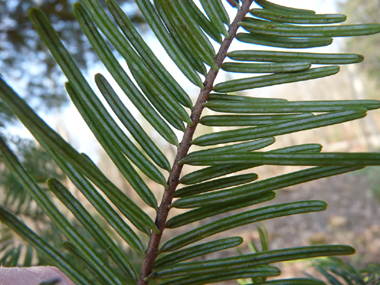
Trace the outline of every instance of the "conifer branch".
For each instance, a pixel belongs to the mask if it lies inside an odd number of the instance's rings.
[[[204,84],[204,88],[200,93],[191,113],[191,118],[193,122],[193,127],[187,126],[184,135],[177,152],[167,183],[170,186],[165,191],[159,208],[157,214],[155,222],[161,234],[156,234],[152,232],[143,262],[137,285],[147,285],[149,281],[145,281],[144,278],[149,275],[153,268],[154,263],[157,257],[159,245],[168,215],[169,211],[168,207],[173,199],[174,193],[178,185],[179,178],[182,170],[183,165],[179,165],[178,163],[181,159],[185,158],[191,145],[192,138],[200,119],[203,108],[202,103],[206,102],[208,97],[212,90],[218,72],[210,69],[203,84]],[[229,28],[229,38],[224,39],[218,52],[215,58],[216,65],[220,68],[225,58],[232,41],[236,37],[236,33],[238,28],[238,23],[243,20],[245,16],[248,12],[253,0],[245,0]]]

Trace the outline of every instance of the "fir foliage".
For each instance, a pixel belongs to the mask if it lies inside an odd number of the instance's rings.
[[[164,284],[204,284],[249,277],[258,284],[321,284],[321,281],[301,279],[265,281],[267,277],[280,275],[279,269],[270,263],[305,258],[353,254],[355,249],[346,245],[311,246],[270,250],[266,247],[261,252],[218,259],[208,259],[207,254],[237,246],[242,243],[241,237],[231,237],[200,243],[203,239],[239,226],[278,217],[325,210],[327,204],[322,201],[300,201],[245,210],[249,206],[274,199],[276,190],[308,181],[361,169],[367,165],[380,165],[380,153],[335,153],[321,152],[322,146],[318,144],[296,145],[270,151],[260,150],[275,142],[275,136],[346,122],[364,117],[369,110],[380,108],[380,101],[371,100],[321,101],[292,102],[282,99],[268,99],[237,96],[233,92],[331,76],[339,72],[339,64],[351,64],[361,62],[364,56],[355,54],[333,54],[305,52],[255,50],[255,45],[297,49],[329,45],[334,37],[372,35],[380,32],[380,24],[343,25],[346,17],[340,14],[318,14],[313,11],[280,6],[265,0],[254,0],[261,8],[251,9],[252,0],[228,1],[236,10],[236,18],[230,19],[221,0],[201,0],[199,7],[192,1],[136,0],[139,9],[164,49],[186,78],[200,90],[194,105],[184,89],[158,60],[115,0],[107,0],[108,14],[96,0],[84,0],[74,4],[74,13],[93,48],[124,94],[117,94],[102,74],[96,74],[95,81],[101,93],[130,134],[124,133],[92,89],[43,12],[36,8],[30,9],[29,16],[35,28],[67,78],[66,89],[72,101],[110,158],[143,201],[157,212],[155,217],[150,216],[105,176],[86,154],[78,152],[40,118],[1,77],[0,97],[27,128],[63,172],[82,193],[105,220],[107,226],[100,225],[94,218],[56,177],[48,180],[47,185],[51,191],[41,188],[26,165],[13,153],[4,138],[0,138],[0,157],[16,179],[49,218],[61,237],[60,246],[49,243],[49,239],[36,233],[3,205],[0,209],[0,220],[37,250],[50,264],[58,267],[77,284],[147,284],[151,280]],[[125,95],[163,139],[178,148],[174,161],[169,161],[119,99]],[[249,170],[262,165],[302,165],[310,168],[256,181],[257,174],[233,175],[238,171]],[[240,213],[227,216],[185,232],[162,243],[162,232],[188,224],[237,209],[243,209]],[[22,264],[20,248],[3,246],[0,251],[9,265],[30,265],[30,246]],[[214,84],[220,68],[227,72],[254,73],[248,77]],[[236,129],[193,136],[199,125],[235,127]],[[76,222],[70,222],[58,209],[52,198],[53,193],[75,216]],[[140,172],[165,190],[159,203]],[[229,51],[230,43],[235,39],[252,44],[252,50]],[[109,47],[110,42],[126,61],[130,72],[124,71]],[[115,243],[107,227],[112,227],[119,235],[119,240],[128,245],[133,253],[124,251],[125,245]],[[206,167],[183,176],[183,164],[201,165]],[[167,220],[171,208],[191,208],[191,210]],[[191,145],[215,147],[189,153]],[[212,116],[201,116],[204,108],[215,111]],[[206,261],[187,261],[193,257],[205,257]],[[136,227],[136,232],[125,222],[124,217]],[[267,238],[262,230],[262,242],[267,245]],[[182,133],[179,141],[174,129]],[[133,261],[143,259],[137,267]],[[0,240],[0,246],[10,240]]]

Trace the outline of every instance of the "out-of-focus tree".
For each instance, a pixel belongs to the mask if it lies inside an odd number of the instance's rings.
[[[62,179],[65,177],[53,161],[46,152],[33,141],[28,139],[24,139],[14,136],[7,141],[13,146],[24,166],[42,189],[47,190],[46,180],[51,177],[54,177],[58,179]],[[46,216],[38,207],[36,208],[32,206],[32,198],[17,179],[14,176],[3,164],[0,159],[0,182],[1,180],[0,190],[1,196],[0,201],[5,207],[23,215],[31,218],[45,220]]]
[[[362,37],[359,39],[351,39],[347,41],[347,47],[350,51],[354,50],[366,55],[365,61],[358,66],[358,69],[363,72],[371,78],[376,80],[377,84],[380,85],[378,79],[380,75],[380,57],[378,51],[380,44],[380,37]],[[369,23],[378,21],[380,14],[380,0],[368,0],[364,1],[360,0],[347,0],[345,1],[340,1],[341,11],[348,16],[348,23]]]
[[[89,68],[89,63],[97,63],[97,58],[85,37],[72,11],[73,0],[0,0],[0,76],[16,83],[20,93],[24,93],[30,103],[35,106],[44,108],[44,111],[55,110],[67,101],[67,96],[63,84],[65,80],[62,72],[35,31],[31,22],[28,17],[28,8],[38,6],[48,14],[51,22],[73,57],[81,69],[85,70]],[[118,2],[122,5],[128,5],[129,16],[135,24],[143,23],[143,19],[137,11],[133,0],[122,0]],[[12,121],[12,115],[0,100],[0,128]],[[105,0],[100,0],[101,4],[105,6]]]

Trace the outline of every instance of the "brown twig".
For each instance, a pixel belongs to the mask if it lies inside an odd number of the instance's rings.
[[[201,91],[195,104],[192,110],[191,117],[193,123],[192,127],[187,126],[181,143],[177,151],[176,157],[167,182],[169,186],[167,190],[165,191],[159,208],[157,214],[155,222],[161,234],[155,234],[152,232],[146,252],[146,255],[143,261],[137,285],[147,285],[148,281],[144,281],[144,277],[148,276],[151,272],[158,253],[159,244],[162,236],[169,211],[168,205],[169,206],[173,198],[174,193],[177,187],[182,168],[183,166],[178,164],[179,160],[185,158],[191,145],[192,138],[200,119],[203,108],[202,103],[206,102],[209,95],[212,90],[214,82],[218,72],[210,69],[203,84],[205,88]],[[220,68],[226,56],[228,50],[233,39],[235,38],[238,27],[238,22],[242,21],[245,16],[248,12],[253,0],[245,0],[229,28],[229,32],[230,38],[224,40],[215,58],[216,65]]]

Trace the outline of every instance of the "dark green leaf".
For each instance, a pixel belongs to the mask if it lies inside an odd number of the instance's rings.
[[[176,285],[183,285],[187,284],[192,285],[197,285],[213,283],[221,281],[233,280],[241,278],[256,277],[265,277],[276,276],[280,274],[280,270],[275,267],[271,266],[257,266],[253,268],[246,268],[229,270],[228,268],[222,271],[217,271],[204,275],[195,275],[188,277],[171,280],[160,284],[163,285],[167,285],[171,284]]]
[[[213,57],[215,57],[216,53],[214,48],[208,38],[201,29],[201,28],[198,22],[194,19],[191,7],[190,10],[186,2],[184,1],[174,1],[172,2],[173,8],[177,8],[177,16],[181,18],[183,22],[188,24],[191,30],[191,33],[195,33],[199,41],[204,45],[200,47],[207,50],[208,48],[209,54]]]
[[[37,9],[31,9],[29,12],[30,17],[41,37],[43,39],[65,74],[77,90],[81,90],[87,94],[91,94],[94,99],[96,96],[86,81],[60,40],[58,36],[46,17],[43,12]],[[122,68],[103,41],[103,45],[99,44],[95,46],[103,49],[101,55],[106,57],[104,61],[108,67],[112,70],[118,83],[123,90],[129,97],[133,103],[158,132],[169,142],[175,145],[178,144],[176,136],[167,124],[162,120],[133,84],[125,73]]]
[[[194,139],[191,144],[204,146],[232,142],[248,140],[262,138],[291,133],[314,128],[331,125],[353,120],[364,117],[366,114],[366,110],[362,109],[358,109],[356,110],[350,110],[339,112],[333,112],[314,116],[310,118],[299,119],[299,120],[265,126],[226,131],[203,135]]]
[[[119,85],[140,112],[163,137],[169,142],[175,145],[178,143],[177,138],[174,133],[150,105],[134,85],[114,56],[96,29],[92,26],[91,32],[96,33],[94,35],[91,33],[89,39],[93,41],[94,45],[93,45],[99,56],[116,80]],[[32,9],[31,17],[35,24],[37,29],[54,56],[55,56],[63,71],[64,71],[70,82],[72,82],[77,90],[80,90],[92,98],[96,98],[96,96],[89,86],[76,66],[73,60],[66,60],[69,55],[57,36],[54,39],[53,43],[48,37],[55,32],[48,21],[43,14],[37,10],[34,13]],[[89,31],[89,27],[85,25],[87,33]],[[81,4],[77,4],[76,12]],[[80,24],[85,21],[81,18]],[[79,11],[84,12],[83,8]],[[41,27],[48,28],[45,30]],[[88,24],[92,22],[85,22]]]
[[[88,231],[94,238],[97,242],[103,249],[113,260],[117,264],[121,270],[132,278],[136,280],[137,279],[137,275],[129,260],[127,259],[125,255],[98,223],[82,205],[70,192],[70,191],[57,180],[53,178],[47,181],[47,184],[50,189],[73,214],[78,220]]]
[[[47,150],[49,154],[73,183],[95,208],[99,213],[115,230],[126,243],[134,249],[142,253],[143,253],[145,249],[143,244],[136,233],[133,231],[123,219],[102,196],[86,178],[62,158],[62,156],[56,153],[47,147]],[[90,159],[83,152],[81,155],[85,160],[90,161]],[[147,232],[148,235],[151,232]]]
[[[245,285],[262,285],[266,284],[271,285],[326,285],[326,283],[322,281],[314,279],[298,278],[291,278],[293,279],[288,279],[274,280],[263,282],[248,284]]]
[[[212,38],[218,43],[222,43],[222,38],[217,30],[213,28],[213,24],[205,16],[199,9],[192,0],[184,0],[188,8],[188,12],[191,13],[191,14],[194,19],[203,30]]]
[[[219,17],[222,21],[224,23],[228,26],[230,25],[230,20],[227,12],[224,7],[221,0],[211,0],[210,3],[215,7],[215,11]]]
[[[326,206],[326,203],[321,201],[299,201],[301,202],[288,203],[265,207],[237,214],[224,218],[189,231],[174,238],[168,241],[160,248],[160,252],[170,252],[210,236],[233,228],[263,220],[290,215],[325,210]],[[200,203],[200,207],[209,205],[206,201],[205,203]]]
[[[221,189],[246,183],[251,182],[257,179],[259,177],[255,174],[244,174],[218,179],[199,184],[197,184],[181,188],[175,192],[174,197],[183,197],[201,193],[208,192],[215,190]]]
[[[189,62],[195,70],[205,76],[207,75],[207,70],[203,63],[203,58],[198,50],[193,47],[189,46],[181,33],[181,29],[173,24],[172,23],[167,16],[164,9],[161,5],[155,5],[158,13],[172,37],[177,46],[178,49],[182,51],[189,61]]]
[[[120,53],[125,57],[130,68],[134,70],[142,81],[153,90],[155,94],[159,94],[162,102],[166,107],[168,111],[172,112],[177,116],[190,124],[192,123],[187,113],[179,104],[176,99],[170,96],[171,93],[168,90],[152,73],[146,64],[141,60],[139,56],[125,38],[121,34],[121,33],[114,25],[110,19],[105,13],[100,4],[95,1],[90,3],[96,7],[90,6],[92,14],[95,19],[97,24],[108,37],[108,38],[114,45],[118,47]],[[110,50],[98,31],[85,9],[79,2],[74,5],[74,12],[82,28],[93,47],[106,67],[117,81],[122,88],[122,84],[118,81],[118,77],[126,78],[128,77]]]
[[[198,182],[221,176],[231,173],[255,167],[260,166],[260,164],[256,164],[252,164],[234,165],[227,165],[213,166],[196,171],[188,174],[183,177],[180,181],[182,183],[182,179],[189,184],[194,184]],[[293,152],[317,152],[321,151],[321,145],[317,144],[306,144],[302,145],[297,145],[295,146],[282,148],[271,151],[275,153],[278,152],[286,152],[284,153]],[[228,147],[222,147],[220,148],[215,148],[215,150],[220,149],[218,150],[226,151],[224,150],[231,151]],[[261,148],[266,146],[269,144],[258,147]],[[238,144],[238,145],[248,144],[247,142],[242,144]],[[200,154],[205,152],[199,151],[199,155]],[[193,181],[195,183],[189,183]],[[273,139],[272,143],[275,141]]]
[[[79,261],[84,264],[86,268],[94,277],[100,284],[107,284],[107,280],[102,277],[104,276],[99,275],[96,270],[92,265],[92,264],[87,261],[81,254],[78,250],[72,243],[68,242],[64,242],[62,245],[64,249],[65,249],[74,257]]]
[[[343,22],[347,19],[346,15],[340,14],[302,14],[288,13],[283,11],[264,9],[250,9],[250,13],[255,16],[261,18],[277,22],[291,23],[300,24],[323,24],[338,23]]]
[[[161,98],[161,103],[166,106],[167,112],[171,112],[191,125],[192,123],[187,113],[177,101],[175,97],[171,96],[171,93],[151,71],[145,63],[113,23],[97,0],[89,2],[90,1],[83,1],[97,25],[110,41],[123,56],[127,62],[129,68],[134,70],[135,73],[144,83],[147,86],[156,94]],[[79,2],[74,5],[74,13],[87,37],[106,67],[110,70],[111,74],[116,78],[115,66],[119,66],[119,62],[114,62],[115,58],[111,55],[106,43],[101,36],[85,9]]]
[[[150,206],[156,209],[158,208],[157,201],[154,195],[141,177],[121,151],[123,150],[118,142],[113,140],[104,130],[97,115],[91,112],[91,108],[85,106],[78,93],[70,82],[66,83],[66,88],[71,99],[81,115],[99,142],[115,164],[134,189],[144,201]],[[165,181],[165,179],[162,175],[162,180]],[[131,141],[131,145],[133,145]]]
[[[284,102],[288,101],[286,99],[272,98],[251,97],[249,96],[241,96],[228,94],[212,93],[211,93],[207,99],[207,101],[224,100],[241,101],[253,103],[265,103],[269,102],[273,103],[278,102]]]
[[[185,55],[180,51],[174,43],[173,38],[169,34],[162,23],[153,6],[149,0],[139,0],[135,2],[139,7],[149,25],[155,34],[157,38],[165,49],[168,54],[173,60],[187,78],[196,85],[203,89],[204,87],[202,81],[199,77],[197,73],[193,70]]]
[[[329,76],[333,75],[339,72],[339,66],[330,66],[326,67],[322,67],[309,69],[305,71],[290,73],[271,74],[271,75],[258,76],[240,79],[231,80],[226,82],[219,83],[214,86],[213,90],[217,92],[233,92],[237,91],[257,88],[261,87],[270,86],[287,83],[296,82],[307,80],[315,79]]]
[[[256,166],[255,164],[245,164],[243,165],[225,165],[213,166],[205,168],[189,173],[185,175],[180,179],[180,183],[187,185],[190,185],[209,180],[215,178],[227,175],[228,174],[233,173],[244,170],[249,169]]]
[[[155,0],[156,7],[158,10],[159,6],[162,10],[161,17],[164,12],[167,19],[163,21],[167,24],[169,20],[173,28],[176,29],[177,33],[190,49],[192,52],[196,53],[198,58],[199,58],[214,69],[215,71],[219,70],[214,60],[215,52],[213,47],[207,38],[200,29],[198,25],[192,22],[187,20],[179,9],[181,5],[177,3],[160,0]]]
[[[107,5],[114,18],[118,24],[121,30],[128,39],[135,49],[139,54],[146,64],[152,69],[154,73],[171,92],[177,99],[182,104],[187,107],[192,108],[192,103],[190,98],[178,83],[174,79],[171,75],[161,63],[154,54],[133,25],[132,23],[123,11],[115,0],[108,0]]]
[[[266,125],[283,123],[289,121],[294,121],[305,118],[309,118],[315,115],[311,113],[303,113],[301,114],[279,115],[227,115],[205,116],[201,118],[200,123],[207,126],[222,126],[227,127],[232,126],[236,127],[241,126],[239,127],[248,126],[255,126]]]
[[[372,24],[350,25],[339,25],[317,26],[305,26],[282,24],[273,22],[257,20],[250,19],[250,22],[244,21],[237,24],[242,27],[248,31],[258,34],[268,35],[272,36],[291,37],[338,37],[355,36],[368,35],[375,34],[380,32],[380,24]]]
[[[304,14],[315,14],[315,11],[311,10],[301,9],[293,8],[279,5],[266,0],[255,0],[256,3],[260,6],[267,9],[271,10],[271,9],[285,12],[289,13]]]
[[[165,228],[176,228],[184,225],[223,213],[238,209],[256,204],[262,203],[271,200],[275,198],[275,193],[268,190],[268,192],[254,196],[252,196],[248,199],[246,199],[239,201],[234,201],[231,203],[226,203],[220,204],[213,206],[207,206],[198,208],[184,213],[176,216],[172,218],[166,223]]]
[[[326,166],[331,166],[335,165],[338,166],[361,165],[380,165],[380,153],[324,153],[306,154],[302,153],[288,154],[261,152],[253,152],[251,153],[234,153],[230,154],[204,155],[196,155],[182,159],[179,164],[202,165],[238,164],[243,164],[254,163],[270,165],[287,165]]]
[[[136,70],[132,67],[131,66],[130,71],[136,82],[140,88],[143,93],[157,110],[161,115],[161,116],[165,118],[168,123],[178,130],[182,131],[182,133],[185,129],[184,124],[181,119],[176,116],[170,112],[169,111],[168,113],[166,108],[162,102],[159,97],[154,94],[151,89],[147,87],[147,86],[141,79],[135,71]]]
[[[307,48],[327,46],[333,42],[333,39],[328,37],[317,37],[319,38],[311,37],[286,37],[265,35],[254,33],[238,33],[236,37],[239,41],[247,43],[274,47],[291,48]]]
[[[158,165],[162,168],[170,172],[170,165],[169,161],[144,130],[134,117],[125,106],[115,92],[106,79],[100,74],[96,74],[95,79],[96,83],[104,97],[120,120],[143,149],[156,163]]]
[[[217,2],[221,0],[200,0],[202,6],[210,20],[211,24],[212,25],[221,33],[227,38],[229,38],[229,36],[228,32],[223,23],[223,15],[220,14],[220,10]]]
[[[196,195],[188,197],[184,197],[177,200],[170,205],[170,207],[185,208],[190,208],[201,207],[205,205],[211,206],[223,203],[233,203],[236,201],[240,201],[268,191],[275,190],[318,179],[352,171],[364,168],[362,167],[354,166],[350,167],[334,166],[329,166],[327,167],[316,167],[304,170],[294,172],[267,179],[249,184],[215,192]]]
[[[245,61],[274,62],[309,62],[313,64],[345,64],[358,63],[363,61],[364,57],[358,54],[338,53],[334,54],[324,53],[314,53],[292,52],[269,51],[249,50],[241,50],[239,51],[234,51],[227,53],[228,57],[234,60]]]
[[[240,143],[219,147],[206,149],[207,150],[203,150],[192,152],[186,156],[191,157],[195,155],[209,155],[222,153],[226,153],[245,152],[252,151],[263,148],[272,144],[275,142],[275,138],[266,138],[262,139],[256,140]]]
[[[326,101],[297,101],[275,102],[267,102],[263,103],[259,102],[253,103],[254,102],[227,101],[221,100],[219,101],[215,100],[215,101],[203,103],[203,106],[217,112],[234,113],[291,113],[314,112],[333,112],[342,111],[350,109],[362,109],[371,110],[380,108],[380,101],[376,100],[356,100]]]
[[[117,124],[97,97],[85,92],[80,89],[76,89],[74,85],[69,82],[66,87],[70,97],[75,97],[86,110],[88,110],[87,121],[86,119],[87,124],[99,125],[105,135],[109,137],[130,160],[145,174],[154,181],[161,184],[166,187],[166,179],[153,163],[149,160],[146,157],[127,136]],[[92,118],[96,118],[96,122],[91,121]]]
[[[252,167],[252,165],[235,166],[229,165],[231,166],[221,166],[211,167],[203,169],[187,174],[180,179],[180,183],[185,184],[193,184],[212,179],[218,177],[222,176],[242,170],[247,169]],[[264,138],[266,139],[261,139],[238,144],[235,144],[235,146],[220,147],[211,149],[212,152],[229,151],[234,151],[236,146],[238,150],[244,149],[253,150],[263,148],[272,144],[275,142],[275,138]]]
[[[72,82],[77,90],[82,90],[84,93],[91,94],[94,99],[96,96],[86,81],[70,55],[61,42],[57,34],[43,12],[34,8],[29,11],[30,17],[34,25],[40,36],[48,47],[70,82]],[[130,80],[106,45],[98,45],[95,47],[103,48],[103,52],[102,56],[106,56],[107,67],[113,68],[113,72],[118,76],[114,76],[123,90],[129,97],[134,104],[152,125],[167,141],[176,145],[178,142],[176,137],[170,128],[159,116],[144,98]]]
[[[192,247],[188,247],[184,249],[171,253],[159,258],[155,262],[154,269],[164,266],[168,266],[186,260],[196,257],[201,256],[222,250],[240,245],[244,240],[240,237],[232,237],[230,238],[221,239],[201,244]]]
[[[228,63],[223,63],[221,68],[226,71],[232,72],[243,73],[277,73],[294,72],[309,69],[311,65],[309,62],[284,63],[268,63],[264,64],[260,63],[238,63],[226,62]]]
[[[296,260],[300,259],[324,256],[343,255],[349,255],[355,253],[355,251],[352,247],[344,245],[324,245],[322,246],[309,246],[274,250],[237,256],[205,261],[191,262],[184,263],[161,268],[153,271],[152,275],[170,276],[172,272],[176,274],[177,277],[179,273],[186,274],[190,274],[193,272],[202,272],[202,274],[209,274],[223,266],[230,266],[233,268],[238,268],[247,264],[250,266],[254,266],[278,262],[290,260]]]

